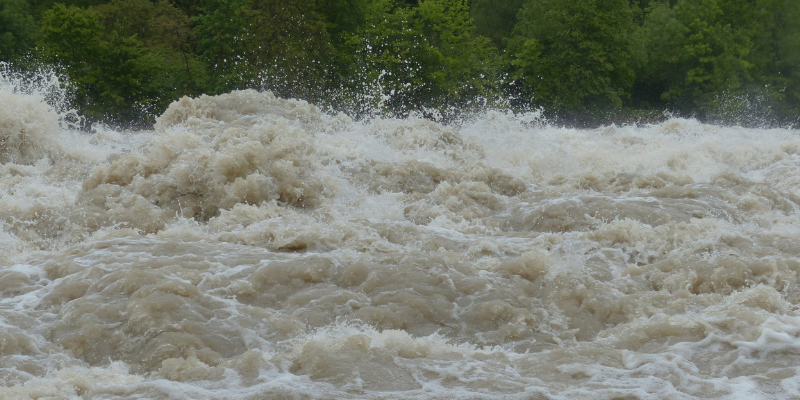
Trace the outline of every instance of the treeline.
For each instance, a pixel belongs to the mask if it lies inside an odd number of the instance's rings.
[[[379,110],[396,116],[415,112],[447,118],[486,106],[515,110],[543,109],[548,116],[575,125],[655,119],[667,112],[716,122],[750,125],[798,125],[800,112],[800,0],[214,0],[0,0],[0,58],[25,71],[43,65],[58,65],[68,77],[76,106],[90,121],[103,120],[114,123],[146,123],[182,95],[215,94],[243,88],[268,89],[283,97],[295,97],[358,116]]]

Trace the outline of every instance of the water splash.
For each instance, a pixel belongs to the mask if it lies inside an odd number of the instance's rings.
[[[6,100],[34,104],[26,127],[48,122],[41,134],[55,145],[27,164],[4,162],[0,185],[0,397],[171,398],[463,398],[678,398],[787,397],[799,387],[797,305],[800,301],[800,190],[800,134],[795,130],[722,127],[674,117],[660,124],[571,129],[552,125],[538,113],[516,114],[491,110],[452,124],[421,117],[353,119],[343,114],[329,114],[304,101],[280,99],[267,92],[243,91],[176,101],[149,132],[118,132],[109,128],[83,133],[59,125],[58,112],[41,97],[8,90]]]

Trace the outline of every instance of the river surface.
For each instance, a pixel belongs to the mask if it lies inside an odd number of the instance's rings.
[[[0,87],[0,399],[768,399],[800,397],[800,131],[713,126],[677,117],[659,124],[579,130],[552,126],[533,114],[513,115],[492,111],[455,124],[441,124],[417,117],[355,121],[343,114],[329,115],[306,103],[249,90],[174,102],[150,131],[126,132],[100,127],[89,133],[70,128],[66,115],[46,102],[44,94],[5,81]]]

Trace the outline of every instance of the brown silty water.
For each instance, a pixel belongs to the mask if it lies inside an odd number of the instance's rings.
[[[99,128],[89,134],[68,128],[41,95],[20,93],[7,83],[0,96],[0,399],[62,399],[195,398],[218,399],[352,398],[666,399],[800,397],[800,321],[798,317],[800,254],[800,132],[712,126],[677,118],[661,124],[578,130],[549,126],[534,115],[515,116],[489,111],[470,122],[444,126],[419,117],[355,121],[344,115],[327,115],[310,104],[249,90],[173,103],[151,131],[125,132]]]

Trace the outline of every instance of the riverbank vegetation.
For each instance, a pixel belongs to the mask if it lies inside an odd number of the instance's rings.
[[[184,95],[215,94],[243,88],[270,90],[280,96],[301,98],[327,108],[360,117],[376,112],[402,116],[414,112],[446,119],[489,106],[514,111],[541,109],[548,118],[576,126],[655,120],[666,113],[726,124],[798,126],[800,113],[800,2],[793,0],[213,0],[0,0],[0,59],[23,71],[50,65],[59,68],[71,90],[74,106],[90,121],[138,125],[150,123],[172,101]]]

